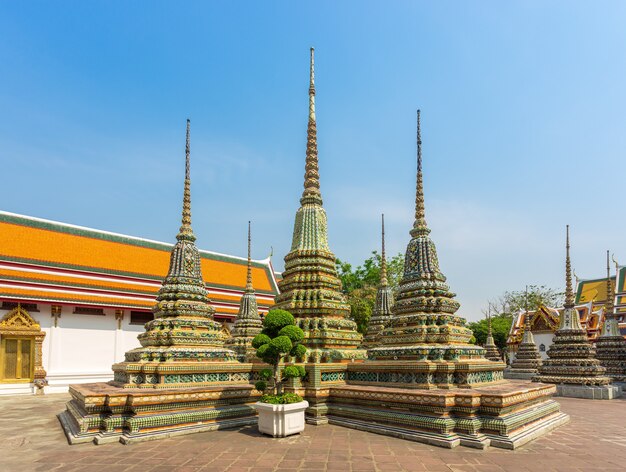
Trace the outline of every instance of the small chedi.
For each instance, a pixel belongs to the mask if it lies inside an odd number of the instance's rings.
[[[539,382],[557,384],[557,395],[581,398],[600,399],[612,399],[620,395],[620,389],[616,386],[611,385],[611,379],[606,374],[606,370],[595,356],[595,349],[588,340],[586,330],[582,328],[579,317],[574,308],[574,296],[572,286],[569,235],[569,224],[566,230],[566,284],[564,310],[560,319],[559,329],[555,333],[552,346],[548,350],[548,357],[539,369],[539,374],[532,380]]]
[[[373,312],[369,322],[367,332],[363,340],[362,348],[370,348],[376,346],[380,335],[385,327],[391,320],[393,301],[393,293],[391,287],[388,285],[385,246],[385,238],[384,213],[382,216],[382,242],[380,272],[380,282],[377,291]]]
[[[307,361],[312,362],[324,362],[360,359],[365,358],[365,351],[357,349],[363,338],[357,331],[356,323],[349,319],[350,309],[342,292],[341,282],[336,271],[336,258],[329,248],[327,230],[327,217],[324,209],[320,189],[315,106],[314,51],[311,47],[310,66],[309,107],[304,189],[296,215],[290,252],[284,257],[285,267],[282,280],[278,284],[280,293],[275,300],[275,307],[292,313],[305,333],[304,344],[307,348]]]
[[[596,342],[596,356],[602,366],[606,368],[606,374],[615,382],[623,383],[626,382],[626,341],[619,331],[617,318],[614,313],[615,309],[614,303],[615,295],[614,285],[612,284],[610,276],[609,253],[607,250],[607,300],[604,309],[604,322],[601,333]],[[616,284],[618,279],[618,273],[616,273]]]
[[[531,329],[531,318],[528,310],[524,310],[525,322],[523,336],[522,340],[518,348],[517,354],[510,367],[504,370],[504,375],[506,379],[518,379],[531,380],[538,372],[539,367],[542,365],[542,358],[534,339]]]
[[[252,281],[251,248],[251,233],[250,222],[248,222],[248,254],[247,277],[245,290],[240,302],[238,313],[230,333],[231,337],[225,342],[225,346],[235,351],[238,359],[243,362],[253,362],[256,358],[255,350],[252,346],[252,339],[262,331],[262,321],[258,311],[257,301]]]
[[[491,318],[490,311],[488,314],[488,333],[485,344],[485,358],[489,360],[497,362],[501,362],[502,358],[494,340],[492,331]]]
[[[58,416],[70,443],[93,441],[99,443],[118,440],[125,443],[194,432],[251,424],[257,420],[253,405],[260,394],[251,385],[253,373],[251,364],[237,362],[235,352],[224,346],[225,336],[221,324],[215,321],[201,271],[199,254],[191,224],[189,124],[187,120],[186,159],[182,222],[175,246],[171,252],[169,271],[158,294],[154,311],[155,319],[145,324],[146,331],[138,336],[141,346],[126,353],[124,362],[113,365],[114,381],[109,383],[70,385],[71,398],[66,410]]]

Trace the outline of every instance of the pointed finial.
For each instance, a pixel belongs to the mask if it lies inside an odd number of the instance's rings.
[[[526,285],[525,292],[525,325],[527,329],[530,329],[530,318],[528,310],[528,285]]]
[[[380,275],[380,282],[381,286],[387,286],[388,282],[387,277],[387,267],[386,263],[385,242],[385,233],[384,218],[384,214],[381,215],[382,223],[382,238],[381,236],[382,242],[381,260]]]
[[[247,265],[247,277],[245,290],[246,292],[253,291],[252,278],[251,252],[251,223],[252,222],[248,221],[248,242]]]
[[[608,249],[606,253],[607,277],[607,299],[605,305],[605,310],[606,312],[605,319],[608,319],[608,317],[612,317],[614,310],[614,297],[615,297],[613,289],[614,286],[611,282],[610,269],[609,252]],[[616,284],[617,282],[617,273],[616,275]]]
[[[191,206],[190,183],[190,120],[187,118],[186,128],[185,167],[184,195],[183,198],[182,222],[177,239],[182,241],[182,239],[192,241],[196,239],[191,226]]]
[[[566,225],[566,280],[565,299],[564,308],[574,308],[574,296],[572,286],[571,266],[570,255],[569,229],[569,225]]]
[[[320,188],[318,162],[318,156],[316,130],[315,99],[314,70],[314,48],[310,48],[310,76],[309,99],[309,111],[307,135],[307,142],[305,172],[304,189],[301,201],[302,206],[307,203],[322,204]]]
[[[309,99],[309,119],[313,121],[317,120],[316,119],[315,114],[315,94],[314,71],[314,49],[312,46],[310,49],[310,76]]]
[[[488,321],[488,335],[491,336],[492,336],[492,332],[491,317],[491,303],[489,303],[488,306],[488,317],[487,315]]]
[[[415,220],[413,228],[410,233],[413,237],[420,235],[422,236],[428,234],[430,231],[427,226],[425,218],[425,208],[423,186],[422,163],[422,152],[421,129],[421,112],[418,108],[417,113],[417,176],[416,189],[415,212]]]

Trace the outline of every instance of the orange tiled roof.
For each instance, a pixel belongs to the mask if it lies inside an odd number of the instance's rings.
[[[34,300],[136,308],[151,308],[161,281],[167,273],[172,245],[3,212],[0,212],[0,298],[29,298]],[[246,280],[246,259],[201,250],[202,272],[212,301],[218,314],[235,315]],[[260,310],[264,311],[271,305],[278,290],[270,261],[253,261],[253,279]]]

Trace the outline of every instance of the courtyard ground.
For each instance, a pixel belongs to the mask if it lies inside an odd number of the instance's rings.
[[[281,439],[273,439],[259,435],[255,426],[233,430],[193,434],[173,439],[146,442],[128,446],[117,443],[97,446],[92,444],[68,445],[56,415],[63,410],[69,394],[0,397],[0,472],[43,471],[135,471],[148,472],[167,471],[188,472],[253,471],[336,471],[340,472],[375,471],[482,471],[486,472],[517,471],[626,471],[626,399],[600,401],[560,398],[562,409],[571,416],[571,421],[553,432],[515,451],[492,448],[482,451],[461,447],[451,450],[329,425],[316,427],[308,425],[302,435]]]

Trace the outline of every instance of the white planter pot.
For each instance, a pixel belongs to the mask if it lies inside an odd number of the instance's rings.
[[[306,401],[289,404],[271,404],[258,402],[254,405],[258,413],[258,428],[260,432],[276,437],[282,437],[303,432],[305,425],[305,410],[310,404]]]

